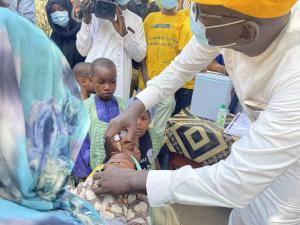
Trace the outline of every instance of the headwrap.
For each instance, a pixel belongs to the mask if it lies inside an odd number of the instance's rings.
[[[70,1],[71,0],[48,0],[48,1],[45,8],[48,20],[48,22],[54,33],[55,33],[62,37],[70,37],[77,34],[78,31],[80,30],[81,24],[74,20],[71,15],[73,6],[72,5]],[[52,5],[54,4],[58,4],[64,8],[68,13],[70,21],[70,29],[69,31],[65,31],[65,29],[53,23],[50,14],[51,16],[52,10]]]
[[[80,224],[95,225],[103,224],[96,210],[84,201],[65,190],[66,178],[70,173],[79,149],[89,127],[89,120],[83,104],[80,98],[80,94],[75,81],[66,60],[54,43],[49,40],[43,32],[28,21],[5,8],[0,8],[0,34],[1,38],[0,53],[0,161],[1,168],[0,173],[0,211],[5,213],[0,213],[0,221],[4,224],[64,224],[75,225]]]
[[[195,2],[200,4],[209,5],[220,5],[225,7],[226,8],[231,9],[246,15],[259,18],[274,18],[286,15],[297,1],[298,0],[192,0],[192,2]]]

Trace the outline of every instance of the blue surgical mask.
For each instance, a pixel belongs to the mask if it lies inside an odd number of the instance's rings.
[[[196,21],[196,15],[194,11],[193,10],[194,5],[192,5],[190,15],[190,28],[193,34],[199,43],[206,45],[209,45],[209,42],[206,35],[206,30],[209,29],[214,28],[218,28],[228,26],[239,23],[246,21],[244,20],[239,20],[234,22],[223,24],[218,25],[210,26],[205,27],[199,20],[198,18]],[[237,43],[235,42],[220,46],[216,46],[222,48],[235,46]]]
[[[126,4],[130,1],[128,0],[118,0],[116,1],[118,5],[123,6],[128,5]]]
[[[198,42],[203,44],[205,45],[209,45],[209,42],[206,36],[206,29],[202,23],[198,23],[195,18],[195,17],[191,12],[190,17],[190,27],[191,31],[195,37],[198,41]]]
[[[166,9],[170,9],[169,10],[174,8],[178,6],[178,0],[161,0],[160,2],[162,7]]]
[[[53,23],[63,28],[66,28],[68,26],[69,22],[69,16],[67,11],[58,11],[51,13],[51,19]]]

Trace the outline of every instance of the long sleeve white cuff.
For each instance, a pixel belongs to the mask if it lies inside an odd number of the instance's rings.
[[[89,24],[87,24],[83,22],[82,21],[81,28],[77,34],[76,46],[78,50],[79,53],[83,56],[87,56],[88,53],[90,49],[91,41],[91,35],[90,31],[92,22]]]
[[[148,109],[154,106],[163,100],[166,99],[177,91],[185,82],[191,80],[199,72],[203,69],[207,67],[210,63],[218,54],[217,49],[211,46],[205,46],[200,44],[193,36],[191,40],[182,51],[168,67],[158,76],[150,80],[147,84],[147,88],[138,94],[137,98],[142,101],[146,108]]]
[[[147,195],[151,206],[154,207],[161,207],[165,205],[167,203],[171,203],[172,201],[172,197],[171,192],[170,192],[166,190],[170,190],[171,181],[172,179],[172,175],[173,171],[161,170],[160,171],[156,170],[151,170],[153,171],[149,171],[149,172],[146,185],[147,191]]]

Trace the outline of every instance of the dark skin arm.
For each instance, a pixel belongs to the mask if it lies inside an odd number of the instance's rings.
[[[96,182],[100,183],[101,187],[94,190],[96,194],[103,194],[108,193],[118,195],[116,194],[139,193],[146,193],[146,183],[148,171],[140,171],[124,169],[111,167],[101,172],[97,172],[94,176],[94,180],[99,180]],[[107,143],[111,142],[113,136],[117,134],[121,130],[126,130],[128,135],[124,138],[130,141],[132,140],[135,134],[137,126],[137,122],[140,115],[142,113],[145,111],[145,106],[141,101],[137,99],[133,105],[129,107],[126,111],[122,113],[117,117],[111,120],[108,128],[105,135],[105,140]]]
[[[215,60],[214,60],[207,66],[207,70],[221,73],[223,74],[227,74],[227,72],[225,66],[221,65]]]
[[[122,9],[117,4],[116,9],[117,20],[111,20],[111,22],[113,25],[116,31],[123,37],[127,35],[128,33],[127,28],[126,30],[126,25],[123,13],[122,14]]]
[[[87,24],[90,24],[92,19],[92,2],[89,0],[85,0],[81,3],[83,6],[83,22]]]
[[[110,21],[113,25],[115,29],[122,37],[126,36],[128,32],[126,28],[126,25],[123,13],[122,14],[122,10],[117,4],[116,9],[116,14],[117,18],[116,20],[112,20]],[[92,1],[88,0],[84,0],[82,3],[84,7],[83,8],[83,22],[87,24],[90,24],[92,19]]]
[[[142,75],[143,77],[144,84],[146,87],[146,85],[149,80],[149,79],[146,66],[146,59],[145,59],[140,63]]]
[[[137,171],[137,170],[124,169],[115,167],[108,167],[103,171],[95,173],[93,179],[101,186],[93,190],[96,195],[106,194],[119,195],[133,193],[142,193],[146,194],[146,182],[148,174],[148,171],[144,170]]]
[[[137,126],[137,122],[140,115],[142,113],[145,111],[145,107],[143,103],[138,99],[137,99],[133,105],[129,107],[126,111],[122,113],[117,117],[111,120],[105,134],[105,140],[107,143],[111,141],[114,135],[118,134],[118,132],[122,130],[126,130],[128,135],[124,138],[131,142],[135,134]]]

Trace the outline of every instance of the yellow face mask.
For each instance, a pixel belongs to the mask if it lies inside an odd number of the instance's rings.
[[[297,1],[298,0],[279,0],[281,1],[275,0],[190,0],[193,2],[205,5],[220,5],[225,7],[226,8],[231,9],[246,15],[259,18],[274,18],[286,15]]]

